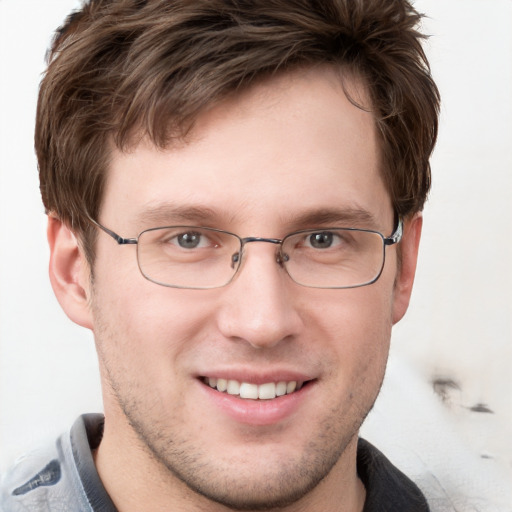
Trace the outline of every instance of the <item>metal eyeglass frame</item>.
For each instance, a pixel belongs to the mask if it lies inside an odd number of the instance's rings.
[[[397,226],[393,233],[388,237],[377,231],[368,229],[350,228],[336,228],[322,227],[321,230],[338,229],[343,229],[351,231],[363,231],[380,235],[383,241],[383,247],[384,253],[381,267],[375,278],[368,282],[356,285],[344,286],[333,286],[331,287],[306,285],[296,281],[289,273],[284,264],[287,260],[286,255],[280,251],[277,256],[277,263],[284,267],[292,281],[301,286],[320,289],[345,289],[356,288],[369,285],[375,283],[381,276],[385,263],[385,248],[396,244],[400,242],[403,236],[403,219],[398,216]],[[235,236],[240,242],[240,251],[234,254],[232,258],[232,266],[238,265],[230,280],[219,286],[206,288],[190,287],[166,284],[149,278],[142,270],[139,262],[139,269],[144,278],[158,285],[169,287],[187,289],[212,289],[224,287],[232,281],[238,272],[241,266],[241,262],[244,248],[247,243],[258,242],[269,243],[282,246],[282,243],[289,237],[300,233],[314,231],[310,229],[306,230],[301,230],[290,233],[282,239],[259,237],[246,237],[242,238],[234,233],[225,230],[195,226],[182,226],[193,228],[206,229]],[[112,238],[120,245],[137,245],[142,234],[146,232],[176,226],[165,226],[146,229],[140,232],[136,238],[126,238],[122,237],[113,231],[88,216],[89,221]]]

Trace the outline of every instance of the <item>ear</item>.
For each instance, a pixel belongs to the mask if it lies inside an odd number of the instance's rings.
[[[62,221],[55,217],[50,215],[48,219],[47,236],[50,248],[50,259],[49,272],[51,284],[58,301],[67,316],[74,322],[82,326],[92,329],[92,317],[89,306],[90,288],[89,266],[74,234]]]
[[[395,283],[394,291],[393,316],[392,320],[394,324],[401,320],[408,308],[412,290],[415,274],[423,219],[421,213],[417,213],[410,219],[404,222],[404,231],[402,239],[400,243],[401,257],[401,263],[399,267]]]

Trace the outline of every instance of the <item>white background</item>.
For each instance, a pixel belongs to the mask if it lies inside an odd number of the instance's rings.
[[[510,368],[512,361],[512,132],[512,0],[420,0],[415,5],[429,16],[423,26],[434,37],[425,45],[443,100],[439,142],[433,160],[434,187],[424,214],[425,222],[415,291],[409,313],[394,333],[390,374],[383,397],[367,427],[368,435],[394,448],[390,440],[405,435],[420,436],[428,407],[413,397],[405,396],[416,382],[426,398],[439,404],[449,427],[437,424],[428,428],[448,428],[470,452],[493,461],[500,470],[512,472],[512,381]],[[0,0],[0,413],[0,470],[16,455],[33,445],[66,429],[81,412],[102,410],[93,342],[90,333],[72,324],[63,314],[53,296],[47,276],[48,254],[45,238],[45,218],[38,191],[37,169],[32,140],[37,88],[51,34],[77,2],[73,0]],[[437,377],[454,379],[460,386],[443,405],[431,391],[431,381]],[[471,413],[469,407],[484,403],[494,414]],[[430,441],[413,439],[410,443],[435,445],[436,433]],[[397,427],[395,418],[408,417]],[[406,411],[408,398],[415,407]],[[402,432],[387,432],[384,425]],[[444,449],[438,447],[440,462]]]

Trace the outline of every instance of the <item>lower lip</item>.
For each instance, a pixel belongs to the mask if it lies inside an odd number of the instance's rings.
[[[236,421],[243,424],[259,426],[265,426],[279,423],[292,416],[299,408],[302,403],[311,392],[314,386],[314,382],[310,381],[298,391],[268,400],[260,400],[242,399],[238,396],[228,394],[224,392],[220,392],[199,381],[200,384],[208,399],[224,413]]]

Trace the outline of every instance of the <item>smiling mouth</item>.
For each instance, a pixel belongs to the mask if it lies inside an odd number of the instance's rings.
[[[262,400],[271,400],[281,396],[288,395],[298,391],[310,381],[303,382],[301,381],[285,381],[264,383],[259,385],[230,379],[229,380],[220,378],[203,377],[202,381],[216,391],[239,397],[243,399]]]

